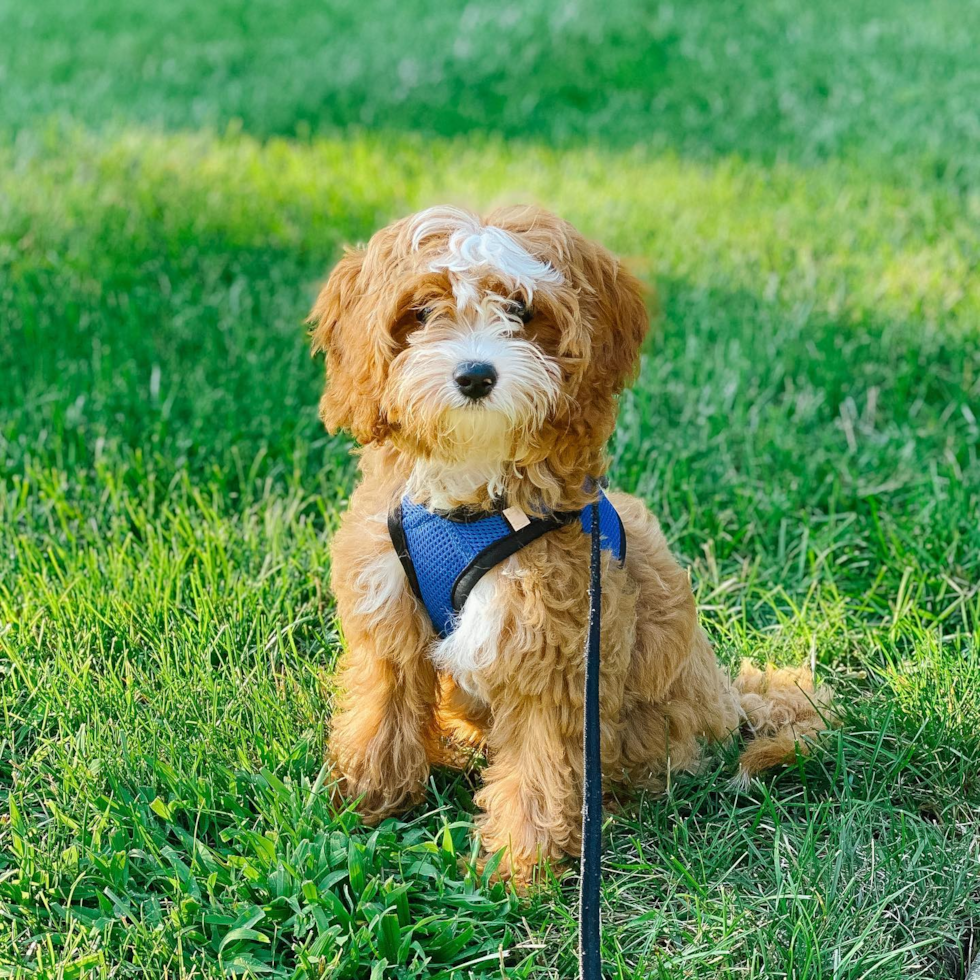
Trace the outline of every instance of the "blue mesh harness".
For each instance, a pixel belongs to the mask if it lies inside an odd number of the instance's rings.
[[[446,516],[415,503],[405,495],[389,514],[388,525],[390,536],[413,592],[426,608],[435,630],[443,639],[453,632],[466,599],[479,580],[490,570],[526,545],[552,530],[578,521],[584,534],[591,534],[593,508],[589,506],[580,511],[555,513],[532,519],[526,525],[515,530],[501,513],[470,517]],[[622,566],[626,556],[626,538],[622,522],[614,506],[600,489],[599,498],[599,526],[602,549],[610,551]]]

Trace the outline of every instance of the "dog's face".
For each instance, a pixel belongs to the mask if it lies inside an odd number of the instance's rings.
[[[415,460],[468,471],[492,496],[504,493],[509,476],[517,474],[537,479],[546,498],[557,484],[579,486],[602,471],[602,450],[615,422],[616,397],[634,370],[648,321],[639,284],[604,248],[586,240],[567,223],[538,208],[501,208],[483,221],[466,211],[446,207],[429,209],[376,232],[365,249],[349,252],[336,267],[312,311],[314,349],[327,351],[328,386],[321,402],[321,415],[331,431],[347,427],[361,444],[387,440]]]

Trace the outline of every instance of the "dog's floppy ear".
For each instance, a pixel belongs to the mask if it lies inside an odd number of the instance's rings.
[[[327,387],[320,401],[320,416],[330,433],[347,428],[359,443],[365,444],[382,439],[387,432],[380,410],[380,393],[384,378],[382,356],[371,341],[367,321],[371,312],[364,307],[365,288],[361,280],[366,252],[362,249],[350,249],[340,259],[320,292],[309,317],[313,353],[326,352]]]
[[[595,331],[593,338],[593,363],[604,374],[616,394],[633,380],[639,365],[640,350],[649,327],[649,316],[646,303],[647,288],[611,253],[603,248],[596,255],[593,281],[595,290],[593,320]]]

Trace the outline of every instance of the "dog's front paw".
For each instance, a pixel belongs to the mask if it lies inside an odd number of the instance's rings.
[[[381,785],[369,778],[354,765],[345,772],[338,772],[334,762],[337,780],[332,789],[332,800],[337,809],[354,802],[354,808],[365,825],[372,826],[387,818],[404,812],[420,801],[424,797],[425,781],[421,778],[391,780]]]

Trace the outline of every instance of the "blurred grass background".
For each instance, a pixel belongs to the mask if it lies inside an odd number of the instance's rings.
[[[277,2],[0,2],[0,799],[0,975],[22,977],[567,977],[574,970],[575,878],[546,886],[525,903],[456,863],[468,853],[473,777],[436,773],[426,806],[373,832],[327,805],[321,759],[336,638],[327,583],[329,536],[354,478],[346,439],[326,437],[315,416],[321,369],[309,359],[301,320],[340,246],[413,209],[446,200],[476,206],[537,199],[620,252],[659,293],[661,312],[614,442],[614,482],[647,498],[692,572],[704,619],[725,659],[815,660],[839,690],[849,718],[814,757],[740,794],[728,789],[732,755],[611,817],[608,831],[605,954],[609,977],[962,978],[975,949],[978,919],[980,444],[980,253],[979,6],[959,3],[687,3],[452,5]]]

